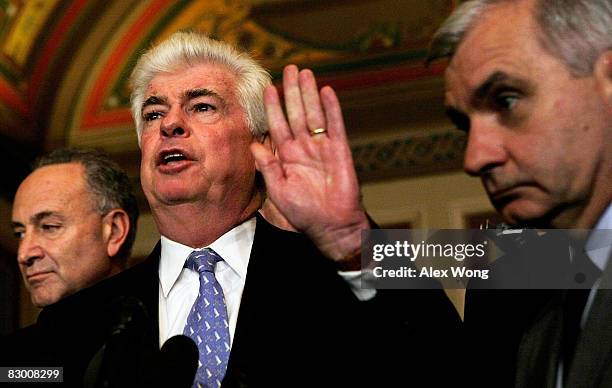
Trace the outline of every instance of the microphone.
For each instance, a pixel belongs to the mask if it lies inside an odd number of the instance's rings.
[[[154,362],[151,368],[147,368],[150,372],[142,385],[149,387],[165,387],[188,388],[192,386],[198,368],[199,352],[197,346],[189,337],[182,335],[176,335],[167,340],[163,345]]]
[[[112,318],[108,338],[90,362],[85,373],[84,386],[89,388],[133,386],[130,381],[134,379],[134,373],[130,371],[133,361],[138,359],[142,348],[142,343],[146,332],[145,328],[148,320],[148,314],[145,306],[138,298],[131,296],[123,296],[116,299],[111,303],[110,314]]]

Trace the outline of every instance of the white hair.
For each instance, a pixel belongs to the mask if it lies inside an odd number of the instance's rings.
[[[263,92],[266,86],[271,85],[271,78],[268,72],[257,62],[245,53],[241,53],[228,44],[210,38],[202,34],[194,32],[176,32],[166,40],[146,51],[139,59],[131,75],[130,80],[132,86],[131,103],[131,110],[136,126],[139,144],[143,129],[142,107],[144,102],[146,89],[153,78],[160,73],[172,73],[185,67],[189,67],[204,63],[209,63],[224,66],[237,77],[237,94],[239,102],[246,114],[248,125],[253,135],[259,139],[267,133],[267,126],[263,102]]]
[[[612,48],[612,1],[608,0],[534,0],[534,18],[539,28],[538,38],[543,48],[563,62],[575,76],[585,76],[592,73],[595,62],[603,52]],[[427,63],[439,58],[452,57],[468,31],[482,14],[493,5],[516,0],[470,0],[460,5],[443,24],[434,35],[427,59]]]

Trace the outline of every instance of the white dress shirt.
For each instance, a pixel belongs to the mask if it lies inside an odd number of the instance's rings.
[[[199,286],[199,276],[196,272],[183,267],[189,255],[195,249],[181,244],[161,236],[161,255],[159,267],[159,333],[160,347],[166,340],[175,335],[182,334],[190,311],[197,297]],[[240,303],[244,287],[250,255],[255,233],[256,219],[253,217],[229,231],[208,246],[220,255],[224,260],[217,263],[214,270],[214,274],[222,289],[226,303],[229,322],[230,345],[233,340]]]
[[[194,248],[184,245],[161,236],[161,255],[159,267],[159,342],[160,348],[166,340],[175,335],[182,334],[190,311],[197,297],[199,289],[199,275],[194,271],[184,268],[184,264]],[[256,218],[253,217],[229,231],[207,247],[202,247],[197,249],[211,248],[221,256],[224,260],[217,263],[214,270],[214,274],[222,289],[226,303],[229,322],[230,347],[233,341],[240,304],[247,274],[247,270],[256,228]],[[338,272],[351,287],[355,295],[361,300],[370,299],[375,290],[361,289],[361,271]]]

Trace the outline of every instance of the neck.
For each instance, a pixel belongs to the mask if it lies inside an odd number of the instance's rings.
[[[609,190],[601,195],[593,195],[584,206],[578,206],[568,210],[560,214],[551,222],[551,227],[559,229],[593,229],[606,210],[612,203],[612,191]]]
[[[184,203],[173,205],[164,205],[152,206],[152,214],[161,235],[177,242],[195,248],[203,247],[209,245],[231,229],[252,217],[257,210],[261,207],[262,197],[259,192],[255,192],[250,198],[242,203],[232,203],[226,202],[222,205],[209,203],[205,201]]]

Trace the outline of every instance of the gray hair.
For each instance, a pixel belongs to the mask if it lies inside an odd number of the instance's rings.
[[[128,214],[130,225],[127,237],[120,250],[118,256],[125,260],[129,257],[135,239],[139,212],[135,196],[132,191],[132,186],[128,176],[123,169],[106,154],[96,150],[72,148],[59,149],[39,158],[34,165],[34,170],[46,166],[70,163],[79,163],[84,167],[86,184],[91,192],[95,201],[94,210],[103,215],[114,209],[121,208]]]
[[[131,75],[130,79],[133,90],[131,97],[131,108],[137,131],[139,143],[143,131],[142,106],[144,101],[146,89],[153,78],[160,73],[170,73],[178,70],[182,67],[188,67],[203,63],[210,63],[224,66],[232,72],[237,78],[237,95],[241,106],[245,111],[248,124],[252,134],[258,138],[262,138],[268,131],[263,102],[263,92],[266,86],[271,85],[271,78],[268,72],[258,63],[245,53],[241,53],[226,43],[214,40],[202,34],[194,32],[176,32],[166,40],[151,48],[140,57]]]
[[[612,48],[612,2],[608,0],[534,0],[534,18],[540,30],[538,38],[542,47],[565,64],[574,76],[586,76],[592,73],[594,65],[598,57],[605,51]],[[449,58],[453,56],[458,46],[479,17],[489,8],[493,5],[514,0],[470,0],[460,5],[434,34],[427,59],[428,63],[440,58]]]

